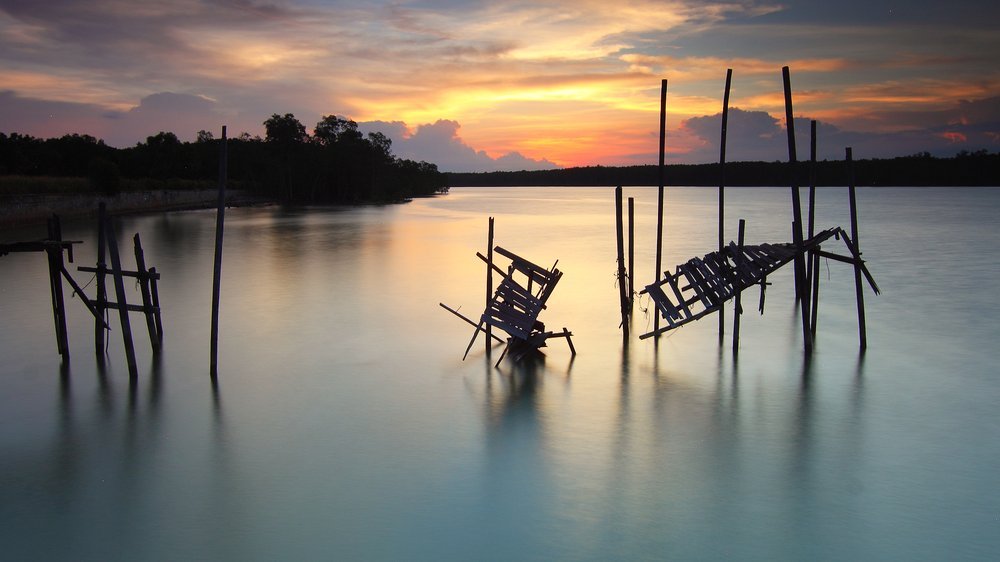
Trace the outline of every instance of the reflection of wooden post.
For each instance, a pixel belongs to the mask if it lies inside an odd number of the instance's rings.
[[[662,274],[662,249],[663,227],[664,190],[665,142],[666,108],[667,79],[663,79],[661,83],[659,139],[658,192],[657,221],[655,270],[654,283],[658,283]],[[659,330],[659,314],[654,314],[654,331]]]
[[[857,206],[856,202],[854,168],[851,148],[847,146],[846,151],[849,179],[849,198],[851,221],[851,237],[854,248],[854,269],[859,327],[860,348],[864,350],[867,346],[865,313],[863,291],[861,265],[861,253],[858,228]]]
[[[742,290],[738,290],[735,295],[734,300],[734,314],[733,337],[733,352],[734,356],[738,354],[739,346],[740,320],[742,312],[741,301]],[[743,260],[743,252],[745,225],[745,220],[740,218],[738,229],[737,254],[735,264],[738,268],[742,264]]]
[[[96,290],[96,297],[94,305],[96,314],[95,323],[95,353],[99,364],[104,364],[105,331],[106,327],[103,320],[106,311],[107,297],[105,278],[106,272],[105,254],[106,246],[106,225],[107,219],[105,202],[99,202],[98,212],[97,245],[97,258],[95,278]]]
[[[615,212],[616,226],[617,260],[617,279],[619,290],[620,302],[621,324],[623,331],[623,337],[627,339],[629,334],[627,285],[624,258],[623,208],[623,200],[622,187],[618,185],[615,189],[615,198],[616,214]]]
[[[213,286],[213,294],[212,307],[210,376],[215,379],[218,373],[218,336],[219,328],[218,317],[220,301],[221,283],[221,274],[223,243],[225,208],[225,188],[227,176],[227,143],[226,126],[223,126],[221,139],[219,167],[219,192],[218,196]]]
[[[116,306],[119,312],[122,333],[131,382],[135,382],[137,378],[137,367],[128,312],[128,307],[124,284],[123,275],[115,233],[110,221],[107,221],[107,240],[110,260],[117,301]]]
[[[628,201],[628,290],[629,312],[629,317],[631,318],[633,308],[634,294],[635,296],[634,287],[634,198],[629,196]]]
[[[788,142],[789,162],[791,169],[791,187],[793,214],[793,228],[792,237],[797,251],[794,259],[795,277],[795,296],[801,307],[803,338],[804,347],[808,351],[812,349],[812,340],[809,325],[809,310],[810,300],[808,294],[808,286],[805,281],[805,257],[802,252],[803,236],[801,204],[797,178],[797,162],[794,127],[794,121],[789,66],[782,67],[786,115],[786,126]]]
[[[58,353],[62,356],[64,361],[68,361],[69,357],[68,334],[66,324],[66,314],[61,275],[64,268],[63,255],[63,247],[58,244],[53,244],[46,247],[49,269],[50,291],[51,295]],[[48,220],[48,240],[56,242],[61,241],[61,226],[58,216],[54,215]]]
[[[718,197],[719,201],[718,242],[718,250],[721,256],[725,246],[724,231],[724,196],[726,179],[725,178],[726,149],[727,137],[728,113],[731,85],[732,69],[727,69],[727,75],[725,85],[722,116],[720,146],[719,188]],[[724,337],[725,309],[724,305],[719,307],[719,315],[718,334],[720,346]]]
[[[486,310],[488,311],[492,301],[493,295],[493,259],[494,237],[494,228],[495,222],[494,217],[489,217],[486,269]],[[487,322],[485,327],[486,335],[485,342],[487,359],[491,358],[492,342],[493,337],[492,330],[492,325]]]

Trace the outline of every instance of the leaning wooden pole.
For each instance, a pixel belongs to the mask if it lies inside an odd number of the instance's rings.
[[[725,194],[725,187],[726,179],[725,172],[727,141],[728,113],[731,85],[732,69],[727,69],[723,103],[721,127],[719,171],[719,187],[718,196],[719,206],[718,211],[719,215],[718,224],[718,250],[721,256],[725,246],[724,224]],[[718,336],[720,345],[723,341],[725,329],[725,306],[719,308]]]
[[[120,259],[116,236],[110,221],[106,221],[108,249],[111,262],[111,268],[116,294],[116,302],[115,306],[118,310],[130,379],[133,384],[137,381],[137,369],[135,353],[129,317],[129,313],[123,277],[123,272]]]
[[[150,286],[150,273],[146,268],[144,258],[144,253],[142,249],[140,236],[137,232],[133,238],[136,263],[137,278],[143,303],[143,311],[152,348],[154,354],[159,354],[161,347],[161,340],[156,321],[156,316]]]
[[[615,189],[615,209],[617,256],[617,282],[619,289],[621,321],[621,325],[623,332],[623,336],[626,340],[629,335],[627,282],[626,277],[626,270],[624,254],[623,198],[622,187],[618,185]]]
[[[210,375],[213,380],[218,377],[218,345],[219,323],[218,317],[220,301],[223,242],[225,209],[225,190],[227,178],[227,128],[223,125],[220,148],[219,171],[219,187],[217,209],[213,286],[210,363]]]
[[[861,260],[861,253],[858,228],[858,220],[855,187],[855,175],[851,147],[846,147],[846,159],[848,168],[849,190],[849,200],[851,220],[851,236],[854,247],[854,270],[859,327],[860,349],[865,350],[867,346],[865,313],[862,281]]]
[[[791,186],[793,218],[793,242],[796,246],[796,255],[794,261],[795,295],[800,304],[802,319],[803,345],[808,352],[812,349],[812,339],[809,324],[810,314],[809,310],[810,300],[808,294],[808,286],[805,281],[805,257],[802,252],[803,236],[801,204],[798,184],[796,179],[797,165],[792,98],[789,67],[782,67],[786,116],[786,127],[788,142],[789,163],[791,168]]]
[[[668,81],[664,78],[661,82],[659,127],[658,174],[658,194],[656,248],[654,283],[658,283],[662,274],[662,251],[663,229],[664,188],[665,180],[665,154],[666,100]],[[659,314],[654,314],[654,331],[659,330]]]

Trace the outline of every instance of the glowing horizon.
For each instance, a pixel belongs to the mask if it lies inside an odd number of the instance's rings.
[[[421,1],[324,3],[295,0],[278,5],[250,2],[228,5],[189,0],[181,5],[142,6],[104,0],[62,3],[59,7],[23,4],[0,7],[0,132],[52,136],[68,133],[90,134],[116,146],[132,145],[161,130],[170,130],[185,140],[228,123],[231,132],[262,133],[262,121],[273,113],[294,113],[310,131],[322,115],[335,114],[357,120],[365,130],[385,129],[398,156],[434,161],[436,156],[448,170],[526,167],[641,164],[656,162],[660,79],[668,79],[668,161],[699,162],[716,159],[718,136],[708,125],[721,109],[726,68],[734,70],[731,108],[744,111],[729,136],[735,159],[767,159],[782,151],[759,139],[771,139],[784,120],[781,66],[791,67],[796,117],[819,119],[827,133],[824,151],[844,142],[855,143],[857,153],[873,157],[962,148],[997,150],[1000,127],[1000,73],[988,53],[1000,52],[1000,39],[990,26],[1000,8],[976,1],[946,9],[922,0],[891,10],[874,3],[849,0],[833,10],[799,2],[706,3],[689,0],[627,2],[618,6],[596,1],[513,3]]]

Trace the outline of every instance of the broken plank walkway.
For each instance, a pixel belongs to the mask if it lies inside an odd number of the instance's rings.
[[[641,292],[649,294],[659,314],[666,320],[667,325],[639,336],[643,339],[671,330],[720,310],[724,303],[753,285],[765,286],[768,275],[807,252],[817,252],[821,256],[858,265],[877,295],[880,291],[846,232],[838,226],[821,232],[797,245],[789,243],[742,245],[732,242],[721,250],[697,257],[677,266],[674,273],[667,272],[661,281],[649,285]],[[820,245],[833,237],[843,240],[851,253],[850,257],[820,251]]]

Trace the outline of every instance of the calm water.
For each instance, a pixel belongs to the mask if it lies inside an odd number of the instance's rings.
[[[62,371],[54,340],[43,256],[22,254],[0,257],[0,558],[12,560],[551,560],[555,559],[928,560],[993,559],[1000,550],[1000,381],[994,356],[1000,336],[1000,255],[995,251],[1000,189],[860,189],[861,246],[884,295],[866,294],[870,349],[859,356],[852,270],[842,263],[823,264],[817,351],[805,362],[791,296],[791,267],[771,276],[765,315],[756,315],[757,289],[748,292],[738,363],[726,343],[719,348],[715,316],[685,327],[661,339],[622,343],[618,327],[612,189],[456,189],[448,196],[392,207],[332,210],[230,209],[227,214],[220,350],[220,385],[214,393],[208,375],[214,211],[119,218],[120,237],[142,233],[147,263],[160,270],[166,351],[154,362],[140,316],[133,316],[140,366],[139,383],[130,389],[118,327],[111,333],[106,370],[95,367],[92,322],[79,299],[68,299],[72,363]],[[461,359],[472,328],[438,307],[440,301],[476,316],[484,299],[484,267],[474,253],[484,249],[489,215],[497,217],[497,243],[543,265],[558,260],[565,275],[542,316],[551,328],[570,327],[579,353],[574,360],[562,341],[554,340],[541,364],[490,368],[480,341],[468,360]],[[704,253],[716,245],[715,189],[668,188],[664,267]],[[788,189],[729,189],[726,228],[733,239],[739,217],[748,219],[747,243],[788,239]],[[637,286],[653,279],[656,189],[625,190],[637,200]],[[846,189],[820,189],[819,226],[848,225]],[[65,224],[66,238],[83,240],[73,265],[94,265],[93,224]],[[43,229],[2,232],[7,240],[41,238]],[[632,329],[641,334],[652,321],[639,309]]]

